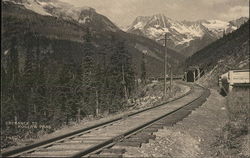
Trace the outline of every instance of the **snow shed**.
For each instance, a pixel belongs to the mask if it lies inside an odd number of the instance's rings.
[[[185,77],[184,77],[187,82],[194,82],[200,78],[201,76],[201,72],[199,67],[197,66],[192,66],[194,67],[189,67],[185,73]]]

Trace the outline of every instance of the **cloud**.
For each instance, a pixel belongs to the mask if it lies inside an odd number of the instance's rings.
[[[89,6],[95,8],[97,12],[106,16],[112,20],[115,23],[120,26],[126,26],[132,23],[133,20],[138,16],[146,16],[161,13],[165,14],[168,17],[177,20],[189,20],[210,19],[231,20],[243,16],[248,16],[249,8],[249,0],[60,0],[66,2],[67,2],[76,6]]]
[[[229,10],[224,13],[223,13],[219,16],[221,19],[225,19],[230,20],[239,18],[243,16],[248,17],[249,17],[249,7],[245,6],[233,6],[235,7],[231,7]]]
[[[207,6],[213,6],[217,5],[226,4],[230,2],[230,0],[200,0],[201,2],[202,3]]]

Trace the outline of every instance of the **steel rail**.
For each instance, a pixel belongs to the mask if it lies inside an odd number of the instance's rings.
[[[79,152],[72,156],[72,158],[78,158],[90,154],[95,151],[100,150],[98,149],[103,148],[106,146],[110,146],[112,143],[115,144],[119,138],[121,140],[123,139],[130,136],[131,135],[138,132],[143,129],[165,118],[165,117],[178,111],[197,101],[199,101],[199,99],[203,99],[204,96],[204,100],[201,100],[201,104],[206,101],[206,99],[210,94],[210,90],[203,87],[199,85],[196,85],[204,89],[203,93],[197,98],[191,101],[183,106],[176,109],[161,116],[157,118],[139,126],[134,128],[135,129],[129,130],[125,132],[120,135],[113,138],[109,139],[106,141],[96,145],[88,148],[85,150]]]
[[[59,141],[72,136],[77,135],[81,133],[86,132],[99,127],[110,124],[111,123],[124,119],[124,116],[128,117],[156,108],[171,102],[173,102],[184,97],[188,95],[193,91],[193,87],[191,87],[191,89],[186,93],[178,97],[166,102],[159,104],[155,106],[150,107],[130,113],[120,117],[113,119],[100,123],[78,130],[72,132],[59,136],[46,140],[42,141],[26,146],[15,149],[1,153],[1,157],[9,157],[15,155],[16,155],[27,152],[27,151],[30,152],[30,150],[34,150],[34,152],[36,148],[49,144],[54,142]],[[102,146],[108,142],[107,140],[107,142],[100,145],[98,146]],[[113,142],[113,139],[112,140]]]

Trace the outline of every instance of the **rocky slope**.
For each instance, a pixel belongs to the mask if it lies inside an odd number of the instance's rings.
[[[194,158],[207,157],[216,157],[215,152],[217,149],[214,142],[215,142],[217,137],[220,133],[222,129],[221,129],[226,123],[227,119],[225,106],[226,103],[224,98],[218,94],[215,90],[211,90],[211,94],[207,101],[200,107],[192,111],[192,113],[181,121],[176,123],[172,126],[166,126],[162,129],[160,129],[156,132],[152,133],[156,136],[156,140],[149,140],[149,143],[142,144],[141,148],[131,147],[126,147],[127,152],[122,156],[127,157],[172,157],[185,158],[190,157]]]
[[[127,32],[136,34],[144,36],[154,40],[161,44],[164,44],[164,37],[167,32],[168,37],[167,46],[180,52],[187,57],[191,55],[200,49],[223,36],[223,34],[227,34],[239,28],[239,26],[245,22],[248,18],[243,17],[243,18],[228,22],[217,20],[201,20],[192,22],[188,21],[179,21],[168,18],[162,14],[159,14],[151,16],[145,16],[137,17],[128,29]]]
[[[81,24],[85,24],[89,23],[90,25],[94,26],[95,29],[101,31],[111,31],[115,32],[119,30],[120,30],[117,26],[112,23],[109,19],[102,15],[97,13],[94,8],[88,7],[74,7],[74,6],[67,3],[62,2],[58,0],[5,0],[3,1],[8,1],[21,6],[38,14],[47,16],[51,16],[63,19],[66,20],[79,22],[77,23]]]
[[[42,0],[11,0],[11,2],[5,0],[2,4],[2,12],[3,26],[2,30],[3,42],[3,48],[1,54],[4,58],[4,52],[8,51],[10,45],[10,41],[13,36],[16,36],[19,42],[18,44],[20,54],[20,58],[25,55],[24,49],[23,47],[25,39],[24,33],[33,32],[36,36],[36,40],[43,41],[43,49],[45,53],[50,49],[58,55],[53,55],[59,59],[67,58],[70,53],[74,56],[75,60],[79,60],[83,55],[81,52],[84,37],[86,33],[86,29],[89,27],[91,31],[93,43],[95,47],[93,52],[96,54],[99,52],[103,51],[110,55],[108,48],[114,46],[113,40],[123,40],[126,44],[126,48],[132,54],[134,66],[137,76],[140,76],[140,70],[142,59],[142,53],[146,53],[146,67],[149,76],[160,76],[162,73],[161,67],[163,67],[163,58],[164,48],[159,44],[147,38],[123,32],[104,16],[97,13],[94,9],[88,8],[81,9],[81,13],[79,15],[79,20],[75,20],[73,15],[70,19],[66,16],[57,16],[56,13],[59,14],[58,9],[54,9],[54,14],[51,10],[50,13],[44,6],[43,11],[47,13],[45,14],[38,13],[37,9],[33,10],[39,6],[42,10],[42,6],[53,5],[58,8],[65,5],[64,3],[55,3],[60,1]],[[173,59],[169,62],[175,66],[183,60],[183,56],[169,49],[169,58]],[[32,9],[27,9],[26,5],[33,6]],[[62,10],[66,8],[68,7],[61,7]],[[84,18],[88,21],[84,23]]]
[[[204,69],[207,73],[201,80],[207,80],[210,85],[214,85],[217,84],[218,76],[232,69],[249,69],[249,20],[248,22],[244,24],[237,30],[232,33],[231,33],[216,41],[196,53],[187,60],[187,65],[191,66],[196,65]]]

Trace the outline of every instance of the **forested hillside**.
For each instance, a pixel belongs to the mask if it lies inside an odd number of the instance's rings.
[[[53,128],[43,129],[46,131],[51,131],[71,121],[75,121],[87,116],[100,114],[104,112],[112,113],[123,109],[129,99],[133,99],[134,94],[138,86],[137,78],[141,78],[143,82],[149,77],[162,75],[163,65],[162,58],[164,48],[158,44],[151,40],[133,35],[127,34],[121,31],[116,32],[108,31],[98,31],[97,25],[92,25],[91,21],[85,24],[80,24],[73,20],[65,20],[51,16],[43,16],[26,9],[20,5],[16,5],[9,2],[2,2],[2,36],[1,63],[1,92],[2,122],[1,127],[5,130],[2,134],[2,148],[10,145],[15,142],[8,137],[17,135],[21,138],[29,136],[41,130],[41,126],[47,125]],[[169,55],[172,59],[171,64],[179,64],[184,58],[173,51],[169,49]],[[7,126],[7,122],[21,122],[30,124],[35,121],[37,128],[19,128],[15,123]]]
[[[111,54],[110,64],[106,64],[105,55],[99,55],[99,58],[103,58],[102,62],[97,62],[92,51],[93,46],[90,35],[86,36],[86,41],[81,48],[84,53],[84,57],[76,61],[74,57],[75,54],[70,54],[59,50],[67,47],[63,45],[65,41],[61,41],[55,45],[52,49],[48,46],[47,50],[41,50],[42,46],[52,42],[47,39],[42,39],[36,40],[33,34],[27,33],[24,45],[26,45],[23,51],[27,52],[23,58],[19,57],[17,43],[17,40],[14,36],[11,41],[10,49],[3,53],[1,65],[1,79],[2,119],[3,123],[10,121],[27,122],[36,122],[40,125],[49,125],[54,129],[71,120],[75,120],[88,115],[96,115],[98,109],[100,113],[104,111],[114,112],[123,108],[124,102],[131,97],[135,89],[135,78],[134,71],[131,65],[131,57],[126,50],[122,41],[117,42]],[[13,131],[4,130],[9,134],[12,133],[28,131],[32,133],[29,129],[17,129]],[[74,47],[74,43],[67,43],[68,46]],[[33,132],[39,130],[35,128]]]
[[[65,20],[61,18],[50,16],[42,16],[31,11],[26,9],[20,5],[15,5],[10,2],[4,2],[2,14],[3,14],[3,28],[2,35],[6,38],[3,38],[3,49],[4,51],[8,49],[10,44],[10,35],[14,35],[18,37],[16,38],[23,39],[24,37],[24,33],[29,31],[35,34],[36,37],[45,37],[52,41],[51,43],[60,43],[57,41],[65,41],[63,45],[67,48],[68,53],[76,53],[83,42],[83,38],[86,33],[86,26],[89,26],[92,37],[92,42],[95,47],[93,52],[95,53],[99,51],[105,51],[104,49],[109,48],[105,45],[113,45],[113,40],[121,39],[126,43],[126,48],[132,56],[133,63],[133,67],[135,68],[137,77],[141,76],[140,75],[140,67],[141,63],[142,51],[146,52],[146,64],[148,75],[153,76],[157,75],[158,76],[162,74],[162,70],[154,68],[162,67],[163,56],[164,48],[160,45],[152,40],[138,36],[130,34],[125,33],[120,30],[115,32],[109,31],[103,31],[98,24],[98,19],[101,20],[100,17],[91,21],[87,24],[81,24],[76,21],[72,20]],[[183,61],[183,56],[178,54],[174,51],[169,49],[168,53],[170,59],[171,57],[170,63],[174,65],[178,64]],[[67,43],[69,40],[69,43],[74,43],[74,47],[67,47]],[[59,51],[66,51],[65,48]],[[105,54],[110,55],[110,52]],[[24,40],[20,40],[19,43],[22,41]]]
[[[218,77],[220,75],[228,71],[228,70],[237,69],[249,69],[249,21],[244,24],[237,30],[229,34],[209,45],[203,49],[199,51],[189,58],[188,58],[186,62],[188,66],[192,66],[197,65],[199,66],[207,72],[207,74],[204,78],[209,81],[213,81],[210,83],[213,84],[217,83]]]

